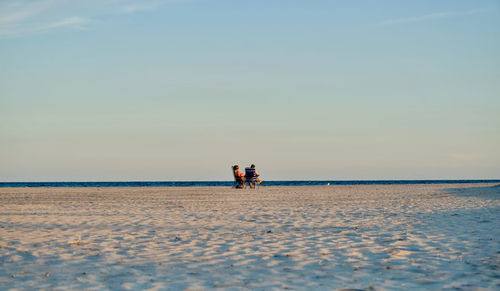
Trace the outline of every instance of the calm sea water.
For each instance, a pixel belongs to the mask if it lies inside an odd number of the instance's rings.
[[[233,181],[117,181],[113,182],[0,182],[0,187],[170,187],[223,186],[229,187],[233,185]],[[432,184],[471,183],[500,183],[500,179],[486,179],[482,180],[344,180],[340,181],[330,180],[306,180],[284,181],[265,181],[259,186],[300,186],[323,185],[375,185],[379,184],[383,185],[388,184]]]

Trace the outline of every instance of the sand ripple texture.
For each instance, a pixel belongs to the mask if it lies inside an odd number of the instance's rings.
[[[489,184],[388,185],[265,187],[255,190],[242,190],[219,187],[169,188],[0,188],[0,290],[42,290],[202,290],[211,289],[234,290],[334,290],[338,289],[385,290],[500,290],[500,187]]]

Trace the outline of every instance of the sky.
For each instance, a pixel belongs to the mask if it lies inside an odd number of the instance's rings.
[[[0,5],[0,181],[117,181],[232,180],[230,166],[256,164],[263,180],[454,179],[500,179],[500,1],[322,1],[270,0],[262,1],[176,0],[166,1],[90,0],[86,1],[48,0],[27,1],[1,0]]]

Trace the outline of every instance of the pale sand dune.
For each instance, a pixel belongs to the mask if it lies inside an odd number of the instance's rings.
[[[489,184],[476,184],[442,185],[388,185],[297,187],[263,187],[253,191],[217,187],[197,188],[0,188],[0,289],[93,289],[201,290],[214,288],[271,290],[275,289],[326,290],[345,289],[406,290],[411,289],[500,290],[500,188]]]

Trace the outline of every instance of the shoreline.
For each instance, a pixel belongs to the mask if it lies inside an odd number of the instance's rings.
[[[96,182],[90,181],[84,182],[63,182],[0,182],[0,188],[65,188],[88,187],[100,187],[104,188],[109,187],[201,187],[225,187],[233,185],[234,181],[106,181]],[[500,183],[500,179],[483,179],[469,180],[466,179],[462,180],[300,180],[278,181],[265,181],[258,187],[263,187],[282,186],[286,187],[291,186],[315,186],[362,185],[411,185],[434,184],[471,184]]]

